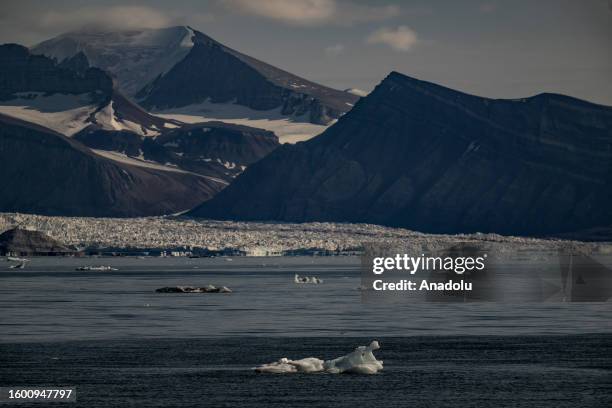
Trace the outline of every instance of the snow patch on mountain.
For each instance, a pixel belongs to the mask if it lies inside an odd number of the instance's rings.
[[[145,129],[140,125],[134,122],[127,120],[118,118],[112,102],[111,102],[101,109],[95,114],[95,121],[102,129],[109,130],[115,130],[119,131],[124,130],[131,131],[142,136],[156,136],[160,134],[159,131],[152,129]]]
[[[357,96],[364,97],[368,95],[370,93],[366,91],[361,89],[355,88],[347,88],[349,89],[345,89],[344,91]]]
[[[17,98],[0,102],[0,113],[43,126],[70,137],[90,124],[89,117],[99,108],[92,102],[90,94],[57,94],[47,95],[41,92],[24,92],[16,94]]]
[[[0,102],[0,113],[43,126],[69,137],[79,132],[90,125],[95,124],[106,130],[127,130],[143,136],[156,136],[161,133],[154,128],[144,129],[140,124],[118,117],[112,101],[100,109],[99,105],[92,100],[92,95],[87,93],[83,94],[62,94],[58,93],[50,95],[42,92],[23,92],[15,94],[16,98]]]
[[[244,106],[231,103],[213,103],[209,101],[178,108],[155,111],[155,115],[163,118],[176,120],[186,123],[198,123],[208,121],[219,121],[269,130],[275,133],[281,143],[294,143],[307,140],[321,133],[334,123],[335,121],[328,126],[309,123],[307,118],[295,117],[290,117],[281,114],[280,108],[264,111],[254,110]]]

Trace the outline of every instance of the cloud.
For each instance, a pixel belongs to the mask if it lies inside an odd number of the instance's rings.
[[[210,22],[213,18],[213,14],[206,12],[197,12],[182,10],[165,10],[147,6],[89,6],[64,8],[58,7],[40,7],[34,8],[26,2],[8,2],[0,14],[0,37],[5,41],[16,41],[24,44],[31,45],[62,33],[86,28],[118,30],[124,29],[159,28],[177,25],[190,25],[197,26]]]
[[[197,13],[169,12],[146,6],[113,6],[107,7],[89,6],[91,7],[76,8],[65,10],[43,11],[39,13],[28,13],[21,9],[15,8],[7,19],[0,18],[0,23],[21,27],[28,27],[28,31],[45,35],[55,35],[59,33],[77,30],[83,28],[124,29],[160,28],[176,25],[197,24],[212,20],[212,15],[208,13]]]
[[[330,56],[337,56],[345,52],[345,46],[342,44],[335,44],[325,48],[325,53]]]
[[[222,4],[230,11],[269,19],[292,25],[310,26],[326,24],[350,25],[359,22],[382,20],[394,17],[400,14],[400,8],[393,5],[371,6],[352,3],[347,1],[329,0],[221,0]]]
[[[120,29],[125,28],[157,28],[166,27],[175,23],[175,18],[152,8],[144,6],[115,6],[113,7],[87,7],[70,11],[64,11],[60,12],[52,11],[42,14],[39,18],[40,23],[43,27],[48,28],[64,27],[71,29],[83,27],[99,26],[103,27]]]
[[[390,28],[380,28],[369,35],[366,39],[366,43],[371,44],[381,44],[386,45],[397,51],[404,52],[410,51],[418,42],[418,38],[415,31],[406,26],[400,26],[394,29]]]

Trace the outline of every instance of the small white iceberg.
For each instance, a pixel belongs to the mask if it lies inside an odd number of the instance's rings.
[[[292,360],[284,358],[272,363],[262,365],[253,369],[259,373],[271,373],[275,374],[290,373],[323,373],[338,374],[342,373],[365,374],[375,374],[383,369],[383,362],[379,360],[373,355],[373,351],[380,348],[378,341],[372,341],[369,346],[359,346],[354,351],[347,355],[331,360],[326,361],[313,357],[296,360]]]
[[[28,259],[17,257],[7,256],[6,259],[7,262],[13,262],[24,263],[29,261]]]
[[[323,280],[317,277],[308,277],[306,276],[302,277],[297,274],[295,274],[294,279],[294,283],[299,284],[319,284],[323,283]]]
[[[99,265],[101,266],[84,266],[78,267],[74,270],[79,271],[116,271],[119,269],[109,266]]]

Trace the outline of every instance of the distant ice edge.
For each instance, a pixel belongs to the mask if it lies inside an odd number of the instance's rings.
[[[275,362],[255,367],[254,370],[259,373],[270,373],[274,374],[295,373],[322,373],[339,374],[343,373],[362,374],[375,374],[383,369],[383,361],[377,360],[373,353],[374,350],[378,350],[380,347],[379,342],[374,340],[367,346],[359,346],[353,352],[335,359],[325,361],[314,357],[311,357],[298,360],[291,360],[287,358],[282,358]]]

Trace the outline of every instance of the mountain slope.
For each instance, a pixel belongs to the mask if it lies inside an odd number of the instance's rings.
[[[123,96],[113,85],[112,79],[100,69],[88,67],[88,62],[83,54],[78,54],[60,64],[44,56],[30,54],[27,48],[14,44],[0,45],[0,113],[42,125],[69,136],[89,126],[113,130],[130,130],[141,135],[157,135],[169,121],[149,114]]]
[[[97,151],[118,152],[132,159],[136,159],[144,163],[157,163],[215,178],[225,185],[230,182],[248,166],[257,161],[272,151],[279,145],[278,138],[271,132],[259,129],[217,122],[207,122],[191,125],[184,125],[166,131],[155,138],[143,137],[128,131],[113,131],[91,128],[86,129],[74,135],[74,139]]]
[[[130,165],[99,156],[77,142],[45,128],[0,114],[0,172],[3,176],[3,181],[0,185],[0,211],[14,211],[53,215],[98,216],[135,216],[168,214],[186,210],[209,198],[223,186],[202,176],[177,170]]]
[[[225,186],[246,167],[274,149],[278,144],[278,138],[268,131],[229,124],[217,123],[213,125],[189,125],[156,117],[148,113],[117,90],[109,76],[99,69],[89,67],[88,60],[82,52],[58,64],[47,57],[30,54],[26,48],[16,45],[0,45],[0,113],[37,124],[74,138],[107,158],[123,162],[131,160],[131,164],[150,167],[153,163],[159,167],[178,168],[218,180],[219,184]],[[226,138],[226,149],[222,151],[211,148],[210,141]],[[186,145],[177,150],[173,146],[173,137],[185,141]],[[213,130],[204,135],[202,129]],[[194,139],[196,143],[188,143],[188,139]]]
[[[518,100],[495,100],[469,95],[393,72],[351,111],[321,135],[304,143],[284,145],[248,169],[228,188],[190,213],[199,217],[248,220],[319,221],[367,222],[404,227],[427,232],[453,233],[477,231],[524,235],[556,234],[612,224],[612,108],[593,104],[561,95],[545,94]]]
[[[33,53],[46,55],[61,61],[83,52],[95,67],[99,67],[112,73],[117,79],[121,89],[131,96],[136,96],[140,103],[147,108],[174,109],[210,101],[219,104],[237,104],[256,111],[270,111],[301,122],[327,125],[349,110],[358,99],[357,95],[332,89],[306,80],[227,47],[202,33],[187,27],[171,27],[163,29],[135,30],[120,32],[90,32],[84,31],[68,33],[46,41],[32,48]]]
[[[192,34],[191,30],[184,27],[171,27],[162,29],[146,30],[105,31],[97,30],[81,30],[60,35],[32,47],[32,53],[45,55],[61,62],[81,53],[87,58],[91,65],[102,69],[112,74],[116,79],[121,90],[130,96],[135,94],[161,74],[168,71],[188,54],[193,44],[191,40]]]

